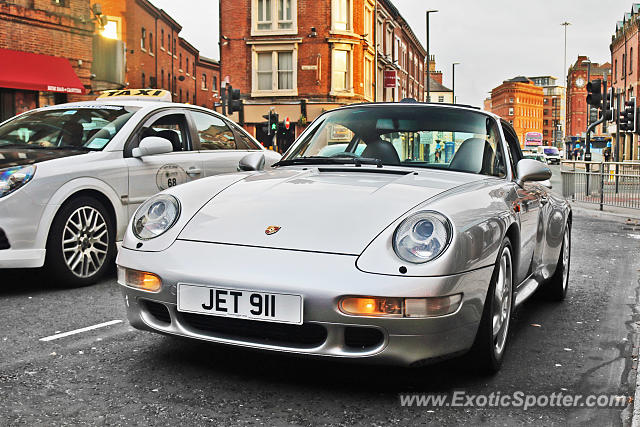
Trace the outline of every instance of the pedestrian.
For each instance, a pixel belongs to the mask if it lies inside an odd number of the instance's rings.
[[[603,151],[603,154],[605,162],[610,162],[611,160],[611,146],[612,146],[611,142],[608,142],[606,147]]]

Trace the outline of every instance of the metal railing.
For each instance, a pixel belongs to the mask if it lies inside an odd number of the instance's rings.
[[[640,162],[635,161],[627,162],[595,162],[562,160],[561,164],[562,188],[563,196],[571,201],[598,204],[601,210],[606,206],[640,209]]]

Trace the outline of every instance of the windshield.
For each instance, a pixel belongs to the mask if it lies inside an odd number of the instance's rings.
[[[432,106],[397,106],[354,107],[326,113],[297,142],[285,155],[280,165],[294,164],[367,163],[380,165],[408,166],[414,168],[438,168],[503,177],[506,170],[497,126],[494,119],[483,114],[467,110]]]
[[[543,151],[545,155],[559,155],[559,150],[555,147],[546,147],[548,148],[544,148]]]
[[[106,146],[128,120],[140,108],[136,107],[112,106],[102,105],[96,108],[83,107],[67,108],[61,108],[53,107],[43,110],[26,113],[0,126],[0,147],[11,145],[23,146],[29,148],[71,148],[91,150],[101,150]]]

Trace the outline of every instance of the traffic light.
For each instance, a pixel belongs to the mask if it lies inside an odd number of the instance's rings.
[[[270,111],[269,114],[262,116],[268,121],[267,126],[267,135],[273,135],[277,133],[278,127],[278,121],[279,117],[277,113]]]
[[[243,105],[241,98],[241,93],[239,89],[233,89],[232,85],[227,85],[227,106],[228,114],[231,114],[235,112],[241,112]]]
[[[615,121],[616,113],[614,106],[615,102],[614,101],[614,92],[613,87],[607,91],[607,96],[604,101],[603,106],[603,115],[606,121],[611,122]]]
[[[591,81],[587,84],[587,88],[588,94],[586,98],[586,102],[594,107],[598,109],[602,109],[602,82],[599,78],[595,80]]]
[[[620,113],[620,130],[622,131],[635,133],[638,129],[637,122],[637,110],[636,99],[637,98],[633,97],[624,103],[624,109]]]

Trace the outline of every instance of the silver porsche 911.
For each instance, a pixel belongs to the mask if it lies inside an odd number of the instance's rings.
[[[117,260],[119,282],[123,287],[129,320],[136,328],[218,343],[306,355],[356,359],[403,365],[419,365],[472,351],[472,360],[488,371],[498,371],[503,359],[513,309],[539,289],[561,301],[567,293],[570,252],[571,206],[547,190],[550,169],[542,163],[522,157],[519,141],[511,125],[495,116],[471,107],[409,103],[353,105],[324,113],[310,125],[278,163],[264,171],[262,154],[258,153],[242,160],[239,173],[216,176],[166,190],[143,203],[133,217]]]

